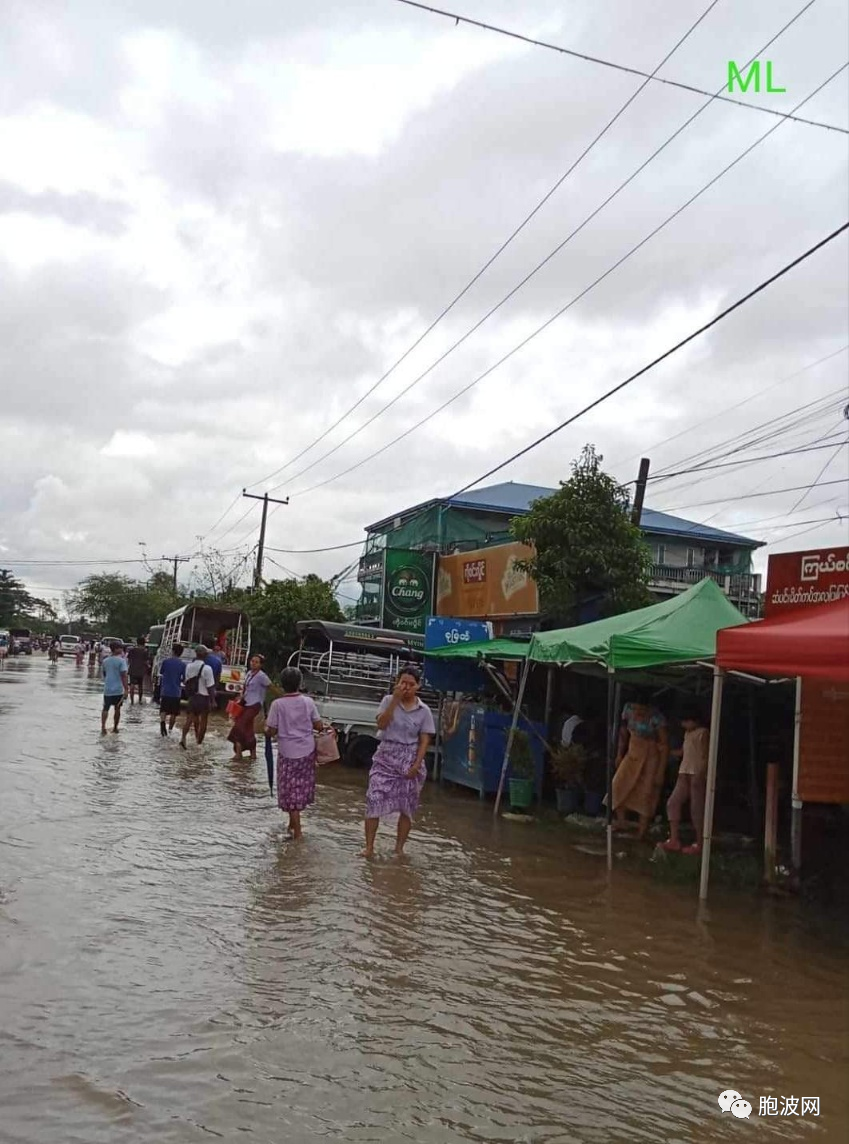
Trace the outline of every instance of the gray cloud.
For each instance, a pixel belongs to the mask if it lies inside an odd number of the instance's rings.
[[[0,36],[9,67],[0,82],[3,114],[26,116],[45,106],[97,122],[122,150],[120,188],[87,190],[0,183],[0,216],[26,217],[35,228],[58,220],[88,246],[83,254],[43,251],[31,263],[0,260],[0,335],[4,425],[1,543],[19,556],[134,555],[139,538],[162,552],[190,548],[241,488],[284,464],[330,424],[393,363],[563,172],[635,87],[633,79],[537,50],[522,50],[392,4],[350,3],[224,5],[84,1],[70,10],[49,2],[18,9]],[[456,489],[637,368],[842,222],[847,192],[843,137],[787,123],[664,231],[529,346],[420,431],[326,488],[298,498],[273,516],[269,541],[279,547],[319,547],[356,538],[366,523],[407,504]],[[358,462],[456,392],[583,289],[771,125],[767,116],[713,106],[478,333],[368,430],[301,479],[293,475],[399,392],[574,228],[699,105],[692,95],[650,88],[427,342],[322,447],[274,479],[295,493]],[[636,386],[496,478],[555,484],[585,441],[597,441],[614,471],[627,480],[641,451],[839,347],[846,322],[845,241],[840,241]],[[612,0],[576,6],[558,29],[549,5],[468,1],[463,11],[652,69],[702,7],[666,1],[651,12]],[[717,88],[729,54],[742,58],[767,40],[795,11],[785,0],[769,10],[716,8],[664,73]],[[839,64],[846,13],[834,0],[822,0],[773,50],[788,109]],[[726,496],[770,479],[776,489],[815,477],[826,456],[813,454],[705,482],[706,496],[678,481],[652,494],[659,508]],[[792,383],[652,453],[658,467],[800,404]],[[373,86],[404,110],[378,146],[319,145],[322,131]],[[126,46],[153,32],[181,53],[165,88],[146,87],[131,71]],[[789,509],[796,497],[693,510],[729,525]],[[835,123],[844,118],[844,77],[805,110]],[[839,385],[847,366],[840,358],[804,377],[813,398]],[[239,506],[209,538],[225,547],[252,543],[253,516],[231,531]],[[347,553],[280,559],[298,571],[339,571]],[[290,141],[294,109],[319,117],[300,143]],[[385,109],[376,107],[351,129],[371,130]],[[295,83],[313,76],[312,98],[299,103]]]

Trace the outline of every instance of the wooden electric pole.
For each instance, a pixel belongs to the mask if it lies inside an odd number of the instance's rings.
[[[650,460],[647,458],[642,458],[640,462],[639,473],[636,483],[635,496],[632,511],[632,523],[639,526],[641,522],[644,501],[650,465]]]
[[[243,497],[260,500],[263,502],[259,541],[258,544],[254,578],[254,588],[258,590],[261,586],[264,549],[268,509],[269,502],[281,505],[288,505],[290,498],[280,499],[272,498],[266,493],[262,495],[250,494],[243,489]]]
[[[177,592],[178,585],[177,581],[178,573],[178,565],[181,563],[188,562],[191,557],[184,557],[176,556],[170,557],[162,555],[161,560],[174,564],[173,565],[173,569],[172,580],[174,592]]]

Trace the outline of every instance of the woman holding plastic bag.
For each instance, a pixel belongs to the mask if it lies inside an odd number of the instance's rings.
[[[228,705],[228,713],[233,714],[234,724],[227,739],[233,744],[233,758],[240,760],[245,750],[250,751],[250,759],[255,760],[257,744],[254,726],[256,717],[262,710],[267,689],[271,684],[271,679],[262,669],[264,660],[261,655],[256,654],[251,658],[242,693],[237,701]]]

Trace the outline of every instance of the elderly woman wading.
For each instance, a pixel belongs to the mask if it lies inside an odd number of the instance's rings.
[[[366,799],[365,838],[366,844],[361,856],[372,858],[380,818],[393,813],[399,814],[395,853],[401,856],[409,834],[426,777],[425,755],[435,729],[432,713],[418,696],[420,673],[416,668],[408,667],[400,672],[394,692],[381,701],[376,720],[381,742],[373,758]]]

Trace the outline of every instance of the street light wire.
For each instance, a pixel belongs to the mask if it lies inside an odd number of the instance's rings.
[[[565,171],[453,299],[442,310],[421,334],[371,387],[365,392],[330,426],[307,446],[277,469],[251,486],[264,483],[282,472],[323,441],[376,391],[445,318],[522,232],[644,90],[656,72],[660,70],[706,18],[720,0],[713,0],[667,53],[654,70],[623,104]],[[396,401],[407,393],[412,386],[408,386],[396,398],[337,445],[287,480],[294,481],[340,449],[350,440],[361,432]],[[461,343],[458,342],[413,383],[420,381]],[[469,336],[495,311],[491,310],[465,337]],[[526,277],[515,289],[520,289],[528,279]],[[498,305],[503,305],[515,290]]]
[[[454,20],[455,24],[463,24],[499,34],[529,45],[543,48],[587,62],[632,75],[644,77],[655,82],[702,95],[710,95],[706,89],[644,72],[639,69],[531,37],[502,27],[486,23],[458,14],[426,5],[415,0],[395,0],[404,5]],[[748,109],[792,120],[797,122],[848,135],[849,129],[836,125],[799,117],[776,109],[748,103],[738,99],[716,94],[711,98]]]

